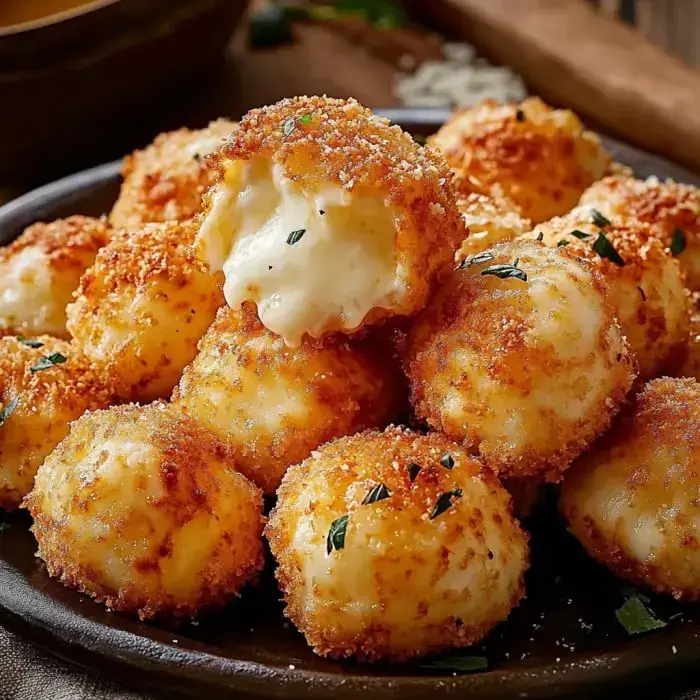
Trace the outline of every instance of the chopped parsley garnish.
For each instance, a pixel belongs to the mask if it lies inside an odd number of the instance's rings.
[[[564,240],[560,240],[557,244],[557,247],[563,247],[569,245],[569,241]]]
[[[307,126],[311,124],[313,120],[312,115],[309,113],[303,115],[298,119],[299,123],[305,126]]]
[[[17,340],[27,346],[31,348],[38,348],[43,347],[44,343],[40,341],[26,338],[25,336],[20,334],[16,336]]]
[[[518,267],[520,261],[517,257],[512,264],[496,264],[481,271],[481,276],[492,275],[502,279],[515,278],[527,283],[527,273]]]
[[[516,112],[516,120],[521,123],[525,121],[526,119],[525,113],[522,109],[518,109]]]
[[[407,469],[409,473],[409,477],[411,482],[415,481],[416,478],[422,467],[414,463],[408,465]]]
[[[463,672],[471,672],[488,669],[488,661],[485,657],[475,656],[451,656],[431,661],[433,662],[421,664],[421,666],[425,668],[440,669],[448,671]]]
[[[591,217],[594,224],[600,228],[603,228],[612,224],[610,221],[596,209],[590,209]]]
[[[616,618],[629,634],[638,634],[647,632],[665,627],[667,623],[657,618],[637,594],[632,597],[628,598],[624,604],[615,612]]]
[[[543,232],[540,231],[537,236],[535,240],[538,242],[542,242],[544,237],[544,236]]]
[[[593,250],[602,258],[607,259],[619,266],[624,266],[624,261],[605,234],[601,230],[593,246]]]
[[[11,528],[11,524],[4,522],[0,522],[0,533],[3,533]]]
[[[418,145],[425,146],[427,142],[427,140],[425,136],[421,134],[415,133],[411,134],[411,135],[413,139]]]
[[[303,229],[298,229],[291,232],[287,238],[286,242],[290,245],[293,245],[300,241],[307,229]]]
[[[31,372],[36,372],[48,369],[57,365],[65,363],[68,359],[65,356],[58,352],[57,352],[47,356],[41,356],[38,363],[29,368]]]
[[[644,289],[640,286],[638,286],[638,290],[643,301],[646,301],[647,299],[646,293],[645,293]]]
[[[10,416],[14,412],[18,405],[19,399],[15,397],[4,405],[0,412],[0,426],[2,426]]]
[[[454,458],[452,456],[450,452],[445,452],[440,458],[440,462],[442,466],[448,469],[452,469],[455,464]]]
[[[485,252],[479,253],[464,259],[460,264],[457,269],[463,269],[469,267],[473,265],[480,264],[494,260],[494,255],[486,250]]]
[[[575,236],[576,238],[580,240],[584,240],[591,237],[591,234],[588,234],[578,229],[576,229],[571,232],[571,235]]]
[[[288,118],[283,124],[283,134],[286,138],[293,132],[296,126],[296,122],[294,118]]]
[[[380,501],[390,497],[391,493],[389,489],[382,483],[381,483],[374,486],[366,495],[361,504],[364,505],[369,505]]]
[[[676,228],[672,235],[672,239],[670,245],[670,250],[673,256],[676,257],[684,251],[686,247],[686,240],[685,235],[682,229]]]
[[[327,553],[329,554],[334,550],[340,550],[344,548],[345,544],[345,539],[349,516],[346,514],[332,522],[327,537]]]
[[[453,503],[453,498],[460,498],[462,495],[462,488],[457,488],[441,494],[438,498],[434,507],[429,516],[431,520],[434,519],[443,513],[451,507]]]

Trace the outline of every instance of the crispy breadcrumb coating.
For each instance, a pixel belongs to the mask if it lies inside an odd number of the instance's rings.
[[[123,182],[119,196],[110,214],[110,223],[116,228],[133,228],[149,222],[186,221],[192,218],[199,210],[202,195],[214,180],[213,174],[207,167],[206,158],[236,127],[236,123],[223,119],[210,123],[207,128],[193,131],[185,128],[158,135],[152,144],[125,157],[122,168]]]
[[[138,614],[141,618],[195,616],[200,609],[220,607],[237,595],[243,585],[257,574],[263,565],[263,505],[261,492],[236,470],[229,454],[215,438],[166,404],[156,403],[146,407],[127,405],[85,415],[73,424],[69,434],[39,469],[35,487],[25,504],[34,518],[33,532],[39,544],[38,555],[45,563],[51,576],[116,610]]]
[[[499,245],[471,260],[455,272],[425,310],[416,319],[407,341],[405,368],[411,387],[411,398],[417,417],[481,454],[488,465],[510,477],[538,476],[557,481],[566,467],[611,421],[635,378],[634,363],[616,320],[599,273],[587,262],[567,253],[566,248],[549,248],[540,243],[520,241]]]
[[[700,408],[700,385],[696,380],[663,378],[649,382],[638,395],[634,403],[607,434],[567,472],[561,493],[561,510],[568,520],[571,529],[591,556],[608,567],[617,575],[662,593],[669,593],[680,600],[700,601]]]
[[[86,411],[107,407],[114,398],[113,387],[107,387],[107,377],[75,348],[67,342],[47,336],[39,336],[23,342],[13,337],[0,338],[0,508],[16,509],[32,487],[36,471],[44,459],[68,432],[70,423]]]
[[[677,365],[688,338],[688,296],[684,284],[684,276],[677,259],[673,257],[659,240],[650,226],[640,221],[617,219],[609,224],[598,218],[597,210],[581,205],[565,216],[537,226],[527,238],[534,238],[541,233],[545,244],[554,247],[565,243],[570,253],[587,260],[599,271],[608,286],[608,295],[623,332],[638,363],[640,379],[645,380],[669,371]],[[593,247],[600,244],[601,230],[613,248],[602,254],[614,257],[616,252],[622,261],[601,256]]]
[[[673,376],[682,377],[693,377],[700,382],[700,292],[696,292],[691,297],[689,320],[689,334],[685,347],[683,348],[678,366],[674,367],[672,372]]]
[[[47,223],[37,223],[30,226],[12,243],[0,248],[0,334],[49,334],[56,337],[69,338],[66,328],[66,308],[79,284],[80,276],[94,261],[97,251],[108,242],[111,232],[105,220],[81,216],[72,216]]]
[[[199,256],[215,271],[223,270],[227,280],[224,290],[228,304],[235,308],[247,300],[257,303],[262,323],[292,345],[298,345],[305,333],[316,338],[330,331],[353,331],[393,314],[413,314],[425,303],[438,278],[446,271],[464,235],[464,226],[455,204],[449,170],[441,156],[416,144],[409,135],[354,101],[321,97],[296,97],[247,113],[234,135],[210,158],[218,179],[206,196],[198,237]]]
[[[458,110],[427,143],[442,152],[450,165],[461,175],[460,181],[468,185],[468,189],[490,195],[506,195],[520,207],[522,216],[537,223],[565,213],[575,205],[585,188],[605,174],[610,159],[596,135],[587,130],[572,111],[552,109],[539,98],[532,97],[519,104],[501,105],[489,99],[476,108]]]
[[[82,277],[76,300],[68,309],[68,329],[83,352],[106,369],[115,380],[123,385],[125,399],[143,402],[168,396],[180,378],[183,369],[195,356],[197,343],[223,303],[220,277],[209,273],[190,251],[194,233],[188,224],[171,222],[160,224],[146,224],[140,229],[116,231],[111,242],[98,253],[95,263]]]
[[[687,286],[692,290],[700,290],[700,189],[691,185],[677,183],[671,180],[661,181],[654,176],[644,180],[637,180],[630,177],[617,176],[606,178],[592,186],[583,194],[580,204],[596,208],[609,218],[630,218],[652,225],[663,245],[673,248],[687,276]]]
[[[306,338],[299,348],[288,348],[282,339],[268,331],[258,320],[253,304],[235,310],[225,307],[219,310],[215,321],[200,341],[198,354],[184,373],[172,400],[182,411],[213,432],[232,449],[238,469],[268,493],[274,493],[287,467],[308,457],[312,450],[331,439],[372,427],[383,427],[397,416],[401,395],[398,368],[374,342],[349,341],[343,336],[316,341]]]
[[[302,463],[287,470],[265,533],[278,564],[276,575],[287,605],[285,612],[318,654],[339,657],[353,655],[364,660],[402,660],[453,647],[466,647],[480,640],[517,605],[524,593],[523,576],[528,564],[528,538],[511,515],[510,498],[495,476],[458,446],[439,434],[423,435],[392,426],[383,433],[368,431],[327,444]],[[348,516],[343,537],[328,535],[343,516]]]

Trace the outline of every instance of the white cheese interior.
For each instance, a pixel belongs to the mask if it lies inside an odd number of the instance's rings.
[[[305,332],[317,338],[330,328],[350,330],[358,327],[371,309],[389,305],[400,284],[393,253],[395,229],[392,211],[381,198],[350,193],[337,186],[328,186],[316,192],[305,191],[284,175],[281,168],[269,160],[258,159],[248,163],[232,162],[224,181],[217,186],[211,208],[200,229],[198,237],[199,254],[213,271],[223,270],[225,278],[224,292],[227,303],[234,309],[246,300],[256,301],[261,322],[291,346],[299,345]],[[298,240],[289,237],[296,231]]]

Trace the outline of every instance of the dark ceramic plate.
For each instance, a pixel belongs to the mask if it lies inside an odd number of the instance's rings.
[[[640,637],[630,637],[616,620],[615,611],[625,600],[625,585],[586,557],[558,519],[547,500],[527,525],[533,533],[533,562],[528,578],[528,598],[481,646],[465,653],[484,655],[489,659],[489,671],[460,675],[421,666],[364,665],[318,659],[300,636],[284,619],[269,566],[259,587],[250,590],[222,614],[171,632],[112,612],[49,579],[42,564],[34,557],[35,547],[25,515],[11,517],[11,526],[0,535],[0,623],[70,661],[113,674],[122,680],[172,696],[202,697],[373,698],[467,697],[472,698],[594,696],[641,687],[644,697],[660,697],[672,687],[700,682],[700,609],[661,598],[651,600],[656,615],[670,622],[666,628]],[[80,213],[97,215],[109,210],[119,186],[118,164],[108,164],[54,183],[0,208],[0,242],[7,242],[33,221]],[[660,159],[612,141],[605,142],[617,159],[635,168],[639,176],[656,175],[700,184],[699,178]],[[390,112],[390,116],[413,132],[429,133],[446,116],[442,111]]]

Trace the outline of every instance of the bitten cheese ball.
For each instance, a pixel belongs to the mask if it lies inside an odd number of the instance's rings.
[[[466,233],[455,203],[449,170],[440,156],[420,146],[406,133],[353,101],[318,97],[296,97],[248,113],[230,139],[211,158],[217,180],[206,196],[198,233],[198,253],[214,272],[223,270],[226,280],[224,291],[227,303],[234,309],[246,301],[256,302],[263,325],[296,347],[305,334],[317,338],[330,331],[352,332],[388,316],[413,314],[424,305],[439,276],[449,270],[454,253]]]
[[[610,423],[635,378],[634,363],[616,320],[601,277],[590,264],[567,253],[565,248],[548,248],[541,243],[521,241],[499,245],[464,262],[415,321],[407,339],[405,367],[411,387],[411,400],[418,417],[481,455],[488,465],[510,477],[538,476],[557,481],[570,462]]]
[[[105,219],[97,219],[81,216],[73,216],[66,219],[45,223],[38,223],[28,227],[13,243],[0,248],[0,334],[48,334],[67,339],[66,322],[66,307],[71,301],[82,274],[94,261],[97,251],[109,241],[110,231]]]
[[[225,307],[219,310],[215,321],[200,341],[198,354],[184,374],[172,401],[185,413],[213,432],[232,449],[238,469],[269,493],[274,493],[287,467],[308,457],[312,450],[331,439],[372,427],[383,427],[397,416],[399,393],[398,369],[374,342],[349,341],[343,337],[317,341],[306,338],[299,348],[287,348],[282,339],[268,331],[258,320],[253,304],[235,310]]]
[[[105,604],[110,609],[137,614],[142,618],[194,616],[203,608],[220,607],[240,593],[241,587],[258,573],[263,563],[263,506],[261,492],[237,471],[228,453],[215,438],[165,404],[157,403],[144,407],[129,405],[87,414],[73,424],[69,434],[42,465],[26,504],[34,519],[33,532],[39,545],[38,555],[45,563],[50,575]]]
[[[106,369],[123,390],[123,398],[144,402],[169,396],[184,368],[195,356],[197,343],[223,303],[220,278],[207,272],[191,251],[193,231],[187,224],[171,223],[147,224],[142,228],[115,232],[112,241],[98,253],[95,263],[83,276],[76,301],[68,307],[68,329],[83,352]]]
[[[510,498],[493,474],[459,447],[439,434],[420,435],[401,428],[390,428],[384,433],[369,431],[329,443],[286,473],[265,533],[278,564],[276,575],[286,602],[286,613],[318,654],[336,657],[353,656],[366,660],[402,660],[453,647],[466,647],[480,640],[517,605],[524,593],[523,576],[528,564],[528,538],[511,515]]]
[[[671,180],[661,181],[654,177],[643,180],[620,176],[606,178],[590,187],[581,197],[581,204],[594,207],[612,220],[618,217],[635,219],[653,226],[659,239],[678,259],[687,276],[687,286],[693,290],[700,290],[700,189],[691,185],[680,184]]]
[[[126,157],[122,167],[123,182],[119,196],[110,214],[110,222],[114,227],[133,228],[149,222],[184,221],[191,219],[199,210],[202,195],[213,182],[213,173],[207,168],[206,159],[236,127],[235,123],[222,119],[211,123],[207,128],[199,130],[182,129],[172,132],[160,134],[149,146]]]
[[[70,423],[86,411],[106,407],[114,399],[112,388],[107,386],[107,378],[86,358],[67,342],[46,336],[40,336],[22,341],[10,336],[0,339],[0,507],[10,510],[17,508],[32,487],[36,471],[45,458],[68,433]]]
[[[461,182],[468,183],[469,190],[491,195],[506,195],[519,206],[522,216],[537,223],[565,213],[575,205],[586,187],[604,175],[610,160],[596,135],[587,130],[572,111],[552,109],[535,96],[519,104],[500,105],[490,99],[473,109],[458,110],[428,141],[429,145],[441,151],[451,167],[459,173]]]
[[[570,253],[586,259],[600,272],[608,287],[608,295],[623,332],[638,363],[640,380],[653,378],[676,367],[687,341],[689,331],[688,314],[688,297],[684,284],[684,277],[679,263],[657,238],[649,225],[635,220],[608,220],[598,210],[582,205],[565,216],[538,226],[528,237],[542,236],[545,244],[553,247],[567,245]]]
[[[635,401],[611,430],[567,472],[561,492],[561,510],[568,520],[570,528],[591,556],[607,566],[616,574],[661,593],[669,593],[679,599],[690,601],[700,600],[700,550],[697,544],[700,537],[700,385],[696,380],[663,378],[649,382],[638,395]]]

